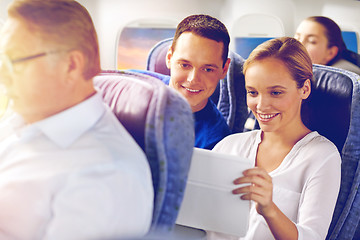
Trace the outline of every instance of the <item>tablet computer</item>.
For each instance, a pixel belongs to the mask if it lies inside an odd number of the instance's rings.
[[[240,199],[239,195],[232,194],[232,190],[238,187],[232,183],[237,178],[241,176],[243,171],[253,167],[249,160],[241,157],[198,148],[194,148],[191,164],[184,197],[176,223],[182,225],[200,229],[223,233],[241,237],[245,235],[248,228],[250,204],[250,201]]]

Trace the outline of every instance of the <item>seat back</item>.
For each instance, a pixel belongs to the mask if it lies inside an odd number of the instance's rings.
[[[172,43],[173,38],[169,38],[161,41],[154,45],[150,51],[148,55],[147,62],[147,70],[167,75],[170,75],[170,70],[167,68],[166,63],[166,58],[167,52]]]
[[[153,217],[150,233],[168,232],[172,230],[175,224],[179,208],[182,201],[194,143],[194,126],[192,114],[190,107],[185,99],[175,91],[153,77],[147,76],[140,74],[121,71],[105,71],[94,78],[94,84],[102,93],[104,101],[108,104],[119,120],[142,148],[148,159],[152,174],[155,195]]]
[[[229,57],[231,60],[227,74],[224,79],[220,80],[215,91],[211,97],[212,101],[216,104],[218,109],[223,115],[232,133],[243,132],[244,126],[248,113],[246,102],[246,96],[244,76],[242,73],[242,67],[245,60],[239,55],[233,51],[229,51]],[[166,65],[166,53],[172,43],[172,37],[159,42],[149,52],[147,63],[147,70],[163,74],[170,75],[170,71]]]
[[[316,130],[322,135],[326,137],[334,143],[340,152],[341,152],[349,131],[351,112],[351,105],[353,89],[353,82],[351,78],[343,72],[334,68],[326,67],[319,65],[314,65],[313,69],[314,77],[312,92],[308,99],[304,102],[302,110],[302,117],[306,126],[312,130]]]
[[[341,171],[341,183],[340,190],[330,227],[328,233],[327,239],[353,239],[360,220],[360,197],[359,193],[360,173],[359,162],[360,158],[360,93],[359,76],[353,73],[343,70],[331,67],[319,65],[313,65],[314,78],[314,82],[311,94],[307,102],[304,102],[302,112],[303,121],[311,130],[315,130],[333,142],[338,148],[342,158]]]

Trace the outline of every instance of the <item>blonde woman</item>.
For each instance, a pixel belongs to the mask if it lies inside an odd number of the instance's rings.
[[[247,234],[243,239],[287,239],[325,239],[331,220],[338,194],[340,183],[340,168],[341,158],[334,144],[316,132],[308,129],[301,120],[301,110],[302,102],[306,100],[311,93],[312,64],[309,56],[303,45],[295,39],[286,37],[278,39],[269,40],[256,48],[246,61],[243,69],[247,93],[247,104],[257,119],[261,129],[253,131],[231,135],[219,142],[212,150],[246,157],[254,164],[254,168],[246,170],[243,176],[234,180],[235,188],[232,194],[239,194],[240,199],[251,200],[250,220]],[[207,239],[238,239],[220,233],[208,232]]]

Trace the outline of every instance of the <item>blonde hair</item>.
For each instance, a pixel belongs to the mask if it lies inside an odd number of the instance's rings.
[[[100,62],[98,41],[96,31],[90,15],[84,6],[73,0],[15,0],[8,6],[8,16],[14,18],[24,21],[29,27],[35,29],[34,34],[39,34],[47,44],[55,44],[65,50],[79,50],[85,55],[85,66],[83,74],[85,79],[89,79],[100,73]]]
[[[249,66],[253,63],[267,58],[274,58],[282,61],[287,68],[292,77],[296,81],[298,89],[299,88],[303,87],[305,81],[308,79],[312,80],[313,76],[312,67],[312,63],[310,58],[304,46],[300,42],[293,38],[287,37],[281,37],[283,38],[272,39],[265,42],[256,47],[245,62],[243,68],[244,76]]]

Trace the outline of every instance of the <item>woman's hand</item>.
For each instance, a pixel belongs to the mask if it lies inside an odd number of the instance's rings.
[[[252,200],[257,203],[256,208],[257,212],[263,216],[268,217],[275,213],[274,212],[276,207],[272,200],[273,187],[272,183],[272,179],[268,173],[263,169],[258,167],[254,167],[256,168],[249,169],[243,172],[244,176],[234,180],[234,184],[238,185],[239,184],[251,184],[244,186],[240,187],[233,190],[233,194],[243,194],[240,199],[247,200]]]
[[[249,169],[243,172],[244,176],[234,180],[234,184],[248,184],[233,190],[233,194],[243,194],[240,199],[248,200],[252,200],[256,202],[256,209],[258,213],[264,217],[275,239],[298,239],[298,232],[296,227],[294,223],[284,215],[281,211],[275,204],[272,199],[273,188],[272,179],[268,173],[263,169],[258,167],[254,167],[256,168]]]

